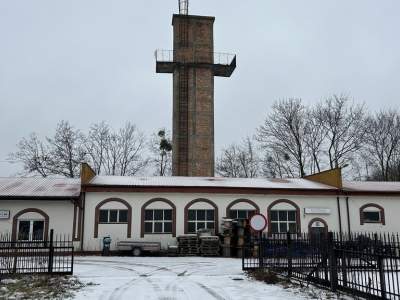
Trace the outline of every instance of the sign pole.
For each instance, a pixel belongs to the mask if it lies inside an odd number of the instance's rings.
[[[263,232],[267,226],[267,220],[264,215],[260,214],[256,214],[251,217],[250,222],[250,226],[252,230],[258,233],[258,256],[259,268],[263,268],[263,253],[264,249],[263,240],[263,235],[262,237]]]
[[[263,260],[262,253],[263,249],[262,236],[262,231],[259,231],[259,254],[258,252],[259,256],[259,268],[262,268],[263,264]]]

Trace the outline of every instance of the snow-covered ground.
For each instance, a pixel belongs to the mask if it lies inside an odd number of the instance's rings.
[[[279,285],[270,285],[247,278],[241,268],[241,259],[218,258],[187,257],[76,257],[74,268],[74,274],[85,283],[93,283],[77,293],[75,299],[99,299],[103,300],[144,299],[149,300],[156,299],[160,300],[175,299],[199,299],[203,300],[212,299],[263,299],[278,300],[307,299],[307,295],[295,289],[286,289]]]

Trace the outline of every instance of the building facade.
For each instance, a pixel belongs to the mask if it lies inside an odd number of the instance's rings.
[[[64,235],[68,238],[74,241],[75,246],[79,247],[80,243],[80,234],[82,222],[81,218],[83,210],[80,203],[81,195],[80,179],[29,178],[0,178],[0,234],[5,238],[16,240],[42,240],[48,238],[50,229],[53,229],[55,233]]]
[[[33,179],[0,179],[0,233],[10,233],[15,239],[45,239],[50,229],[54,229],[56,234],[66,234],[73,238],[77,250],[92,252],[102,251],[102,238],[109,235],[112,239],[112,249],[116,249],[117,241],[148,241],[161,242],[163,248],[176,244],[176,236],[193,233],[202,228],[212,229],[217,235],[220,231],[223,218],[248,218],[254,213],[261,213],[268,219],[268,225],[264,234],[284,233],[289,231],[293,233],[319,231],[354,232],[399,232],[400,221],[397,215],[400,210],[400,182],[342,182],[342,187],[336,187],[320,182],[327,181],[333,184],[339,177],[337,171],[330,171],[321,178],[301,179],[238,179],[198,177],[127,177],[95,176],[88,166],[84,165],[81,180],[37,178]]]

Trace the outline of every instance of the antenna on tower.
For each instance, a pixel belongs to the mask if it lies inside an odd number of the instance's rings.
[[[188,15],[189,11],[189,0],[178,0],[179,2],[179,13],[183,15]]]

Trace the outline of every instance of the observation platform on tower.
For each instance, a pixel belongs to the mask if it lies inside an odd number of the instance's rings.
[[[191,67],[208,67],[213,70],[214,76],[225,77],[230,77],[236,68],[236,55],[230,53],[208,52],[199,50],[191,51],[182,51],[157,49],[155,52],[156,66],[156,73],[173,73],[176,67],[184,66]]]

